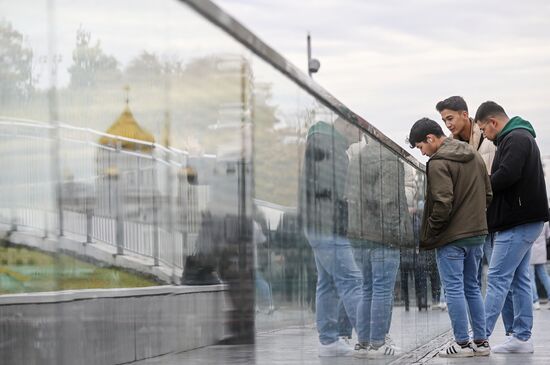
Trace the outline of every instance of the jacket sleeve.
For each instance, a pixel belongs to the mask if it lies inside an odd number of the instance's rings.
[[[439,234],[446,226],[449,220],[453,204],[453,184],[451,175],[449,170],[444,162],[440,160],[431,161],[428,171],[428,176],[430,188],[430,192],[433,203],[433,207],[428,219],[428,236],[433,237]]]
[[[524,165],[529,153],[531,142],[529,138],[519,133],[515,133],[514,136],[510,136],[497,148],[499,149],[498,153],[500,157],[500,163],[493,172],[491,176],[491,183],[493,192],[496,193],[504,190],[508,188],[518,181],[522,175]]]
[[[484,174],[485,181],[486,201],[486,209],[488,208],[492,200],[493,196],[491,184],[490,176],[486,174]]]

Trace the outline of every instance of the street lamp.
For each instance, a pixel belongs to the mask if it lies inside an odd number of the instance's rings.
[[[308,74],[311,78],[312,74],[313,73],[317,73],[320,67],[320,61],[314,58],[311,58],[311,37],[308,31],[307,38],[307,43],[308,63]]]

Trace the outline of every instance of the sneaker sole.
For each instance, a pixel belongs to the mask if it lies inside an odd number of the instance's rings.
[[[474,352],[474,356],[479,356],[477,357],[484,356],[489,356],[491,353],[490,349],[489,351],[478,351]]]
[[[460,358],[473,357],[475,356],[474,353],[461,353],[457,354],[439,354],[439,357],[444,358]]]
[[[492,352],[495,353],[518,353],[516,354],[525,353],[534,353],[534,350],[530,350],[526,351],[522,350],[503,350],[493,349]]]
[[[354,354],[348,353],[342,353],[340,354],[318,354],[318,357],[349,357],[354,356]]]

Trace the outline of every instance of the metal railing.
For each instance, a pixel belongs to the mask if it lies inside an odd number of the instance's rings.
[[[189,152],[156,144],[103,133],[87,128],[80,128],[64,124],[59,124],[61,182],[54,181],[49,155],[51,125],[34,121],[0,118],[0,223],[9,224],[13,230],[23,227],[40,232],[45,236],[53,235],[66,236],[88,243],[99,241],[115,247],[118,255],[130,252],[151,260],[154,265],[163,265],[182,269],[187,255],[195,252],[195,242],[201,221],[201,212],[209,202],[209,186],[194,184],[188,176],[196,173],[196,167],[189,166]],[[61,184],[61,206],[55,203],[52,197],[57,183]],[[195,163],[216,158],[212,155],[193,156]],[[121,148],[121,141],[131,142],[136,148],[131,150]],[[114,142],[108,146],[97,142],[103,136]],[[63,224],[59,224],[59,217],[63,217]]]

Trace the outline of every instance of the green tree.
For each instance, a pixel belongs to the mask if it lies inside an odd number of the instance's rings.
[[[150,82],[155,84],[159,82],[162,74],[163,74],[163,66],[156,54],[143,51],[140,55],[133,59],[128,65],[124,71],[126,76],[130,82]]]
[[[4,102],[11,99],[22,98],[28,98],[34,89],[32,70],[33,52],[31,48],[25,47],[23,35],[12,27],[11,23],[0,20],[0,102]]]
[[[121,72],[119,68],[119,62],[112,56],[105,54],[101,47],[99,39],[92,45],[90,32],[86,31],[82,28],[78,28],[76,35],[76,45],[72,55],[73,63],[68,69],[70,76],[70,86],[74,88],[79,88],[94,87],[102,84],[120,81],[121,77]]]

